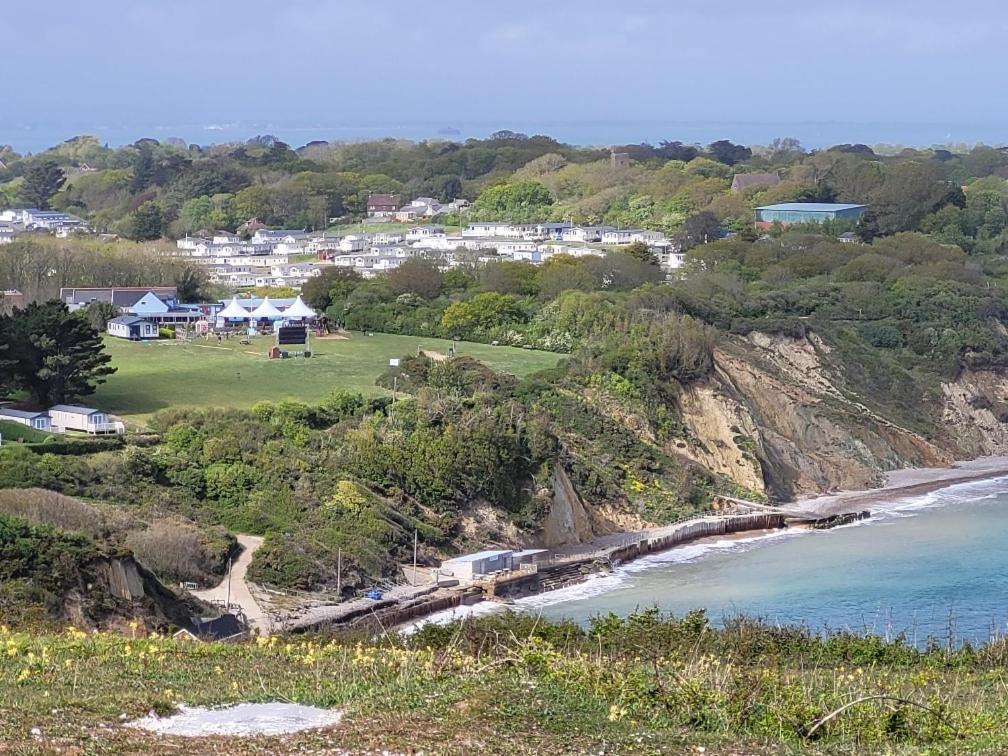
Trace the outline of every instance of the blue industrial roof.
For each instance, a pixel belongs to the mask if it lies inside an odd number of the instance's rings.
[[[788,202],[759,207],[758,210],[795,211],[820,212],[831,212],[850,209],[857,209],[866,207],[865,205],[857,204],[823,203],[803,202]]]

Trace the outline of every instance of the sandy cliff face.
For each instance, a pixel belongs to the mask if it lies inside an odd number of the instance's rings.
[[[753,490],[764,491],[779,499],[834,489],[863,488],[880,484],[883,472],[901,467],[946,465],[957,459],[1008,452],[1008,428],[996,416],[998,402],[1008,401],[1008,377],[990,372],[968,374],[944,387],[946,400],[935,436],[929,439],[869,409],[843,385],[842,379],[831,371],[825,358],[830,349],[815,336],[802,339],[754,334],[747,339],[734,341],[716,352],[716,371],[706,383],[688,388],[680,403],[682,419],[693,437],[677,451]]]

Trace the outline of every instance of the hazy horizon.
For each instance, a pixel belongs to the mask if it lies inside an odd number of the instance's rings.
[[[1008,9],[990,0],[974,0],[952,12],[936,0],[877,3],[860,0],[824,7],[800,7],[777,0],[762,3],[630,0],[618,4],[564,0],[548,4],[517,0],[504,8],[449,1],[433,11],[397,0],[374,6],[328,0],[292,0],[281,5],[263,0],[222,0],[212,4],[183,0],[168,4],[115,0],[86,4],[57,0],[45,13],[46,38],[59,44],[40,45],[38,8],[20,2],[4,9],[7,34],[0,61],[9,83],[0,120],[0,140],[20,151],[36,151],[84,132],[114,144],[174,136],[204,144],[273,133],[295,145],[318,139],[348,139],[386,135],[422,138],[453,127],[467,136],[485,136],[499,128],[544,133],[575,143],[616,143],[660,140],[765,142],[777,136],[795,136],[814,148],[829,142],[846,126],[845,142],[914,144],[1004,142],[1000,135],[1008,107],[999,96],[1000,40],[1008,26]],[[586,127],[609,123],[609,133]],[[748,123],[745,133],[722,133]]]

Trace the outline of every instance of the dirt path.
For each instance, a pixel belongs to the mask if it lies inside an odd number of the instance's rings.
[[[271,627],[268,618],[253,596],[246,579],[247,571],[255,552],[263,543],[263,537],[247,535],[238,535],[237,539],[244,549],[232,565],[230,580],[230,603],[241,608],[252,627],[259,631],[260,635],[269,635]],[[203,601],[224,603],[228,601],[229,589],[229,581],[227,575],[221,583],[215,587],[204,591],[196,591],[192,593]]]

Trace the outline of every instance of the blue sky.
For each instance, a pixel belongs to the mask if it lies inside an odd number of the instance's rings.
[[[300,0],[52,0],[44,5],[8,0],[4,4],[0,70],[6,83],[0,122],[26,124],[235,122],[271,120],[309,123],[426,121],[512,122],[600,120],[916,122],[938,120],[995,124],[1005,119],[1003,44],[1008,26],[1008,7],[992,0],[884,0],[823,3],[727,0],[537,0],[435,2]]]

